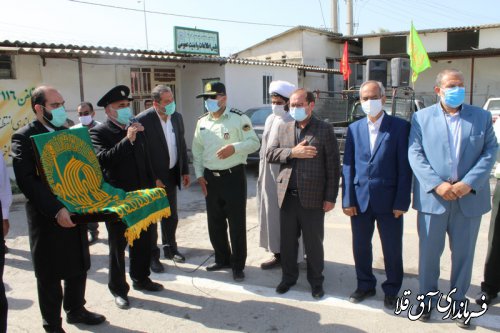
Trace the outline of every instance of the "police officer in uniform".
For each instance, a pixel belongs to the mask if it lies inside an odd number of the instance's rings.
[[[247,155],[259,149],[259,139],[252,128],[250,119],[238,110],[230,108],[227,104],[226,90],[224,84],[216,81],[205,84],[204,93],[197,96],[204,99],[207,112],[199,118],[195,131],[192,148],[195,173],[206,200],[209,237],[215,252],[215,262],[207,267],[207,271],[215,271],[232,267],[234,281],[244,281],[244,270],[247,253],[246,236],[246,210],[247,188],[245,170]],[[231,244],[230,246],[227,233],[228,225]]]

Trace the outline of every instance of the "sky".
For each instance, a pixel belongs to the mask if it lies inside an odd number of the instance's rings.
[[[17,0],[11,1],[3,0],[0,9],[0,40],[57,43],[92,46],[102,46],[174,52],[173,26],[177,26],[210,30],[219,32],[219,40],[222,56],[228,56],[298,25],[325,28],[331,28],[331,0],[217,0],[213,1],[193,0]],[[392,31],[408,31],[412,20],[417,30],[500,23],[499,0],[354,0],[355,35],[377,32],[381,29]],[[346,35],[346,0],[339,0],[339,32]],[[93,5],[88,3],[135,9],[135,11]],[[216,20],[226,20],[256,23],[246,24],[220,21]],[[147,28],[148,43],[146,43],[145,24]],[[199,18],[175,16],[166,14],[190,16]],[[144,8],[151,13],[144,14]]]

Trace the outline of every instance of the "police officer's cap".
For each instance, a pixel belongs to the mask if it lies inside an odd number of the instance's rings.
[[[204,89],[204,93],[201,94],[196,96],[196,98],[214,96],[218,94],[222,94],[224,95],[226,94],[226,90],[225,86],[222,82],[216,81],[212,81],[214,82],[209,82],[205,85]]]
[[[130,90],[127,86],[123,85],[118,85],[107,92],[97,103],[97,105],[101,107],[105,107],[110,104],[119,101],[126,100],[131,101],[134,99],[130,97],[129,98]]]

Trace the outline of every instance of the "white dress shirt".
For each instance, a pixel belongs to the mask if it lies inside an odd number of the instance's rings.
[[[494,174],[497,179],[500,179],[500,163],[497,162],[500,162],[500,117],[494,124],[493,126],[494,130],[497,140],[499,147],[497,151],[497,159],[496,157],[497,165]]]
[[[373,153],[373,151],[375,144],[380,128],[382,120],[383,119],[385,115],[384,111],[382,111],[381,110],[382,114],[375,122],[373,122],[367,117],[368,128],[369,132],[370,146],[370,152]]]
[[[172,124],[171,120],[171,116],[168,116],[167,121],[163,120],[157,112],[157,116],[159,117],[160,121],[167,144],[168,148],[169,158],[170,163],[169,164],[169,169],[172,169],[176,165],[177,161],[177,148],[175,134]]]
[[[10,181],[10,177],[9,177],[3,156],[2,155],[0,163],[0,200],[1,202],[3,219],[9,219],[9,211],[12,201],[12,195]],[[4,246],[1,243],[0,246]]]

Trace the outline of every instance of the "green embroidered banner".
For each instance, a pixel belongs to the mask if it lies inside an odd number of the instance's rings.
[[[128,192],[112,187],[109,183],[104,182],[101,169],[93,148],[87,128],[73,129],[42,134],[32,137],[38,151],[41,165],[47,181],[52,191],[71,213],[82,214],[87,214],[109,212],[116,213],[123,222],[128,226],[125,235],[130,246],[139,237],[142,230],[146,230],[151,223],[157,223],[161,218],[170,216],[171,212],[165,190],[161,188],[155,188]]]

